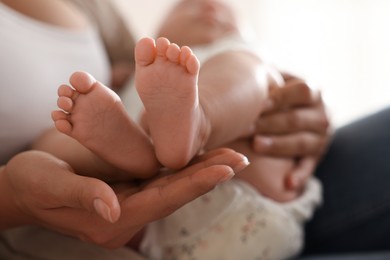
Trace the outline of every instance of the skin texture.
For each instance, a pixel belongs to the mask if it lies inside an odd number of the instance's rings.
[[[160,27],[158,35],[161,37],[166,37],[171,41],[181,45],[185,45],[192,46],[212,42],[228,34],[235,33],[239,33],[238,23],[238,19],[232,8],[221,1],[213,0],[185,0],[179,2],[169,13]]]
[[[255,126],[249,134],[255,134],[252,143],[253,150],[260,155],[279,157],[289,156],[294,157],[311,155],[318,159],[326,149],[330,139],[331,133],[330,120],[319,91],[314,89],[304,80],[291,74],[282,72],[282,80],[276,80],[279,86],[266,103],[264,111],[258,118]],[[240,29],[237,16],[230,8],[219,1],[213,0],[182,0],[170,12],[160,27],[158,35],[166,37],[179,45],[185,45],[194,46],[211,43],[227,34],[240,33]],[[212,26],[206,24],[208,19],[213,21]],[[273,73],[280,74],[277,70]],[[203,16],[203,12],[208,14]],[[297,168],[305,167],[301,165]]]
[[[108,88],[103,85],[87,73],[81,72],[76,72],[70,76],[70,85],[61,85],[58,90],[59,97],[57,102],[60,109],[52,113],[52,117],[55,123],[56,128],[61,132],[75,139],[92,151],[102,159],[114,165],[117,169],[122,170],[124,179],[133,178],[147,178],[153,176],[157,171],[160,165],[155,157],[153,146],[149,138],[145,133],[129,116],[118,95]],[[57,153],[55,148],[53,148],[53,153]],[[44,142],[48,145],[49,142]]]
[[[155,48],[151,39],[144,39],[139,42],[138,47],[147,41],[149,42],[149,54],[144,56],[140,55],[146,49],[136,48],[136,59],[142,56],[142,63],[149,56],[148,66],[137,65],[136,78],[138,92],[145,106],[145,112],[142,116],[141,120],[146,129],[150,133],[156,148],[158,160],[165,166],[172,168],[181,168],[195,155],[204,148],[208,149],[220,146],[239,137],[248,130],[261,111],[261,100],[265,100],[268,84],[267,71],[260,60],[246,52],[234,51],[221,54],[207,61],[200,69],[199,74],[192,72],[184,72],[180,63],[184,53],[189,53],[187,47],[179,48],[176,44],[171,44],[164,38],[158,38]],[[177,140],[173,146],[172,140]],[[155,79],[153,83],[150,78]],[[178,135],[182,137],[176,139]]]
[[[275,157],[294,157],[296,160],[296,164],[288,175],[286,182],[287,187],[291,189],[301,189],[305,186],[306,181],[313,173],[316,166],[324,153],[327,149],[332,135],[332,130],[329,117],[323,100],[319,91],[311,87],[307,82],[302,79],[284,72],[285,86],[278,89],[271,98],[263,115],[259,117],[254,129],[254,137],[252,143],[253,150],[259,155],[263,155]]]
[[[208,164],[199,159],[198,168],[190,167],[176,175],[178,179],[163,177],[161,185],[153,188],[139,191],[137,187],[120,184],[111,187],[100,180],[74,174],[71,167],[65,162],[45,153],[33,151],[18,155],[6,166],[0,167],[0,221],[2,229],[20,225],[31,224],[41,225],[95,243],[111,248],[120,246],[148,222],[164,216],[194,198],[213,188],[218,181],[230,179],[234,161],[226,156],[226,161],[218,161]],[[313,155],[318,156],[317,150],[323,151],[325,146],[318,150],[317,142],[326,144],[327,135],[313,129],[328,129],[326,122],[317,128],[318,120],[298,116],[299,126],[292,131],[286,131],[286,136],[296,140],[298,132],[308,132],[314,135],[312,139],[303,139],[299,142],[281,140],[272,135],[273,131],[279,131],[276,126],[265,131],[264,126],[257,126],[258,138],[272,138],[273,142],[264,148],[259,145],[255,145],[256,150],[261,154],[271,154],[275,156],[281,156],[287,147],[291,156],[295,153],[299,154],[303,157]],[[3,0],[3,2],[39,20],[66,27],[77,29],[83,28],[83,22],[77,22],[80,18],[68,16],[60,1],[43,0],[28,4],[29,1]],[[310,102],[303,100],[293,102],[295,95],[291,92],[287,92],[283,96],[292,103],[288,110],[282,109],[275,103],[263,118],[272,119],[275,112],[280,112],[288,118],[293,111],[299,111],[303,108],[307,111],[320,114],[323,109],[322,99],[318,104],[309,99]],[[104,211],[96,211],[93,202],[97,197],[101,198],[110,208],[111,212],[109,217]],[[35,11],[48,10],[47,4],[54,5],[50,8],[52,16],[44,17]],[[117,204],[123,205],[127,213],[122,216],[118,210]],[[299,148],[303,143],[307,148],[303,154]],[[116,225],[108,224],[110,219],[120,224]],[[73,144],[66,142],[70,151]],[[85,226],[80,226],[79,222],[89,223]],[[85,156],[93,162],[95,158]],[[298,185],[302,185],[302,177]],[[23,5],[16,5],[23,2]],[[62,135],[60,139],[66,137]]]
[[[135,78],[137,91],[145,107],[145,114],[148,125],[148,130],[153,141],[157,157],[162,164],[169,168],[180,168],[187,164],[190,159],[198,152],[208,137],[209,133],[209,128],[206,116],[199,102],[198,87],[199,62],[189,47],[180,47],[175,44],[170,43],[167,38],[159,38],[156,42],[152,39],[148,38],[144,38],[138,42],[135,49],[136,67],[136,73]]]
[[[1,168],[0,177],[0,205],[2,209],[0,216],[1,229],[23,225],[39,225],[109,248],[116,248],[124,245],[141,229],[150,222],[168,215],[185,204],[212,189],[219,183],[228,180],[234,175],[233,170],[238,172],[247,166],[247,161],[244,156],[228,149],[219,149],[206,154],[199,158],[190,166],[172,175],[165,173],[160,176],[141,185],[135,185],[130,182],[115,184],[111,186],[97,179],[78,175],[74,173],[68,164],[44,152],[32,151],[22,153],[14,157],[6,166]]]
[[[245,154],[252,164],[237,176],[255,187],[260,193],[280,202],[290,201],[300,195],[308,178],[311,176],[319,158],[318,151],[324,149],[329,138],[326,134],[329,126],[328,119],[324,112],[323,104],[319,94],[313,90],[302,80],[286,74],[282,76],[278,71],[269,68],[267,78],[271,78],[268,100],[259,99],[258,103],[263,102],[265,109],[258,118],[252,128],[248,127],[249,135],[258,134],[253,138],[244,138],[228,144],[228,146]],[[181,44],[187,44],[191,46],[197,46],[210,43],[232,33],[241,34],[237,16],[230,7],[219,1],[198,1],[184,0],[173,8],[160,28],[159,35],[168,37]],[[209,87],[205,91],[212,91],[213,86],[221,83],[226,85],[225,76],[233,73],[227,71],[219,72],[230,59],[235,60],[229,55],[213,58],[202,65],[200,75],[199,82],[205,77]],[[226,122],[219,109],[215,107],[207,111],[215,112],[216,121],[220,115],[220,122]],[[237,85],[243,90],[245,86],[240,79],[241,74],[237,78]],[[206,20],[210,21],[211,17],[213,21],[212,25],[206,25]],[[233,113],[235,120],[241,116]],[[223,135],[219,132],[219,136],[223,141]],[[218,75],[225,75],[219,78]],[[245,102],[244,98],[241,102]]]
[[[5,165],[0,168],[0,229],[26,225],[38,225],[97,244],[110,248],[120,247],[148,223],[166,216],[183,205],[214,188],[217,183],[232,178],[232,169],[239,171],[248,164],[245,157],[229,150],[220,150],[198,159],[196,163],[177,173],[172,177],[164,175],[140,186],[126,182],[109,185],[101,180],[89,177],[98,174],[101,178],[113,181],[117,175],[107,175],[95,170],[100,168],[96,163],[99,158],[94,157],[87,149],[81,147],[79,143],[65,135],[60,135],[55,130],[47,133],[53,142],[49,142],[50,146],[45,148],[37,142],[33,145],[42,150],[47,149],[56,152],[60,158],[55,157],[51,154],[39,151],[30,151],[18,154]],[[28,1],[2,1],[15,9],[38,20],[63,27],[75,29],[83,29],[83,24],[75,21],[79,19],[69,19],[65,2],[40,0],[29,6]],[[84,159],[96,167],[89,170],[83,167]],[[72,163],[76,170],[68,163],[60,159],[61,157]],[[49,16],[39,12],[50,10]],[[63,148],[54,151],[55,146]],[[103,164],[103,171],[109,166]],[[78,170],[84,171],[82,177]]]

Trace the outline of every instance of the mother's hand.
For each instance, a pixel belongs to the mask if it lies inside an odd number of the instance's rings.
[[[292,188],[301,188],[306,182],[307,178],[311,176],[319,159],[326,149],[330,139],[330,121],[328,117],[324,103],[321,97],[320,92],[313,89],[302,79],[286,74],[285,75],[285,86],[278,88],[274,88],[271,92],[271,102],[267,109],[261,116],[257,122],[256,127],[256,133],[253,143],[253,148],[257,153],[276,157],[292,157],[297,159],[296,170],[291,173],[288,184]]]
[[[1,194],[0,203],[1,208],[0,218],[7,224],[1,228],[30,224],[45,226],[50,229],[110,248],[120,247],[125,244],[141,229],[147,224],[170,214],[185,204],[214,188],[218,183],[230,179],[233,175],[233,169],[237,171],[243,168],[247,165],[245,157],[231,150],[221,149],[209,153],[200,158],[196,163],[174,174],[157,178],[146,185],[141,189],[130,183],[122,183],[110,186],[99,180],[74,174],[68,164],[44,152],[31,151],[19,154],[10,161],[5,168],[1,168],[0,181]]]

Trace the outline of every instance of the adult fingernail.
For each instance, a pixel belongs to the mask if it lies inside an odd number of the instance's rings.
[[[100,199],[98,198],[96,199],[95,199],[93,203],[96,213],[104,219],[112,223],[113,223],[113,220],[111,215],[111,211],[108,205]]]
[[[220,177],[222,178],[218,180],[218,184],[221,183],[222,183],[229,180],[233,178],[235,174],[233,171],[231,171],[227,173],[222,177]]]
[[[263,151],[268,149],[269,148],[273,145],[273,141],[272,138],[265,137],[261,137],[257,136],[255,138],[255,149],[259,151]]]
[[[237,173],[241,171],[247,167],[250,163],[247,157],[243,155],[241,155],[241,160],[233,169],[235,173]]]

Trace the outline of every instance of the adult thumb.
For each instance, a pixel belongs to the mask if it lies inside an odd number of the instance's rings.
[[[95,213],[107,221],[114,223],[119,219],[121,213],[118,199],[112,188],[104,182],[98,179],[90,177],[80,176],[71,172],[65,172],[62,176],[62,178],[56,178],[61,179],[57,186],[58,187],[57,194],[57,198],[67,207],[84,209],[92,213]]]
[[[11,185],[22,199],[29,207],[44,210],[66,208],[83,209],[92,213],[96,213],[104,219],[113,222],[118,221],[120,214],[120,208],[117,196],[111,187],[104,182],[98,179],[77,175],[67,163],[47,153],[39,151],[27,151],[19,154],[11,159],[7,164],[7,171],[11,181]]]

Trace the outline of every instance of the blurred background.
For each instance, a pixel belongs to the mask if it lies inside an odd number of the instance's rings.
[[[390,0],[231,0],[226,0],[234,3],[253,29],[255,38],[261,51],[269,61],[279,68],[294,73],[307,79],[315,86],[321,89],[324,97],[329,107],[329,111],[336,126],[340,126],[360,117],[378,110],[390,104]],[[153,36],[159,23],[171,6],[177,0],[115,0],[128,21],[130,28],[138,38],[144,36]]]

